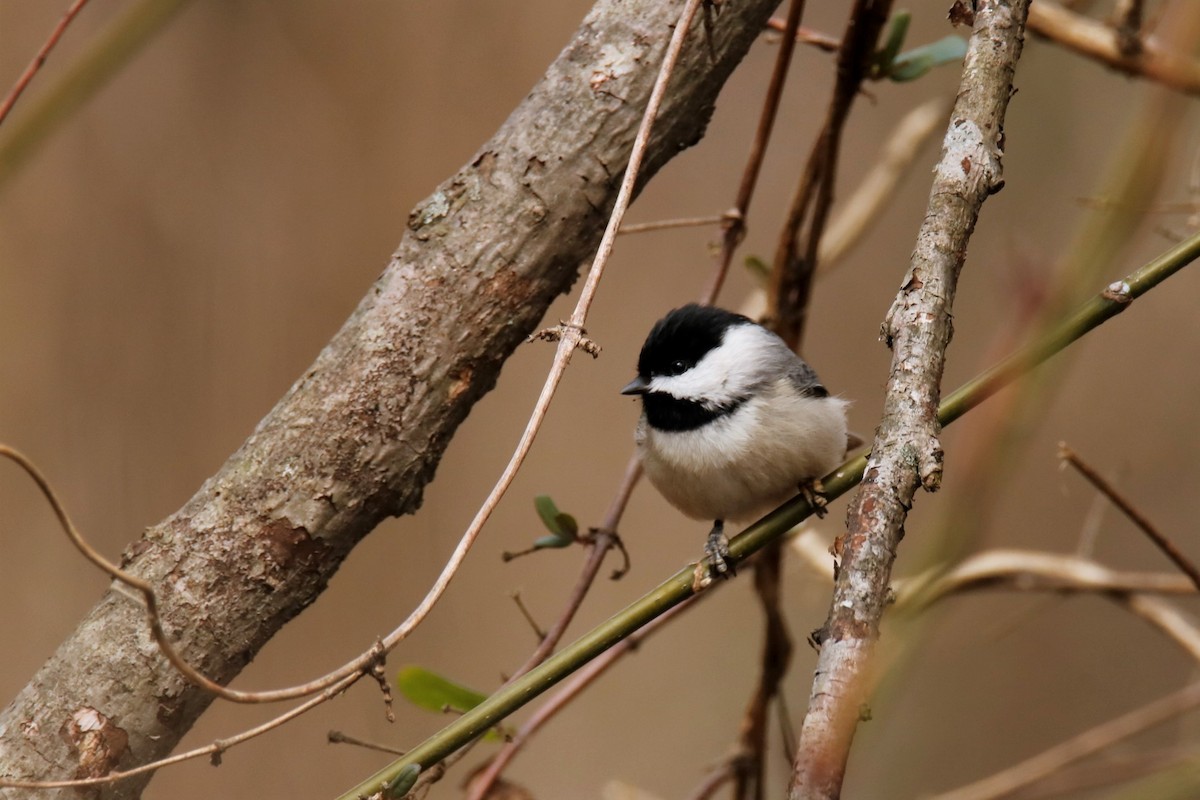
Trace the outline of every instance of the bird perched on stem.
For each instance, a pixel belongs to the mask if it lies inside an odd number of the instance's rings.
[[[744,316],[714,307],[691,304],[671,311],[653,326],[639,354],[637,377],[622,389],[622,394],[640,396],[643,408],[634,439],[647,478],[672,505],[691,518],[714,521],[705,548],[713,572],[723,576],[730,572],[724,522],[751,522],[803,490],[817,507],[822,505],[820,479],[841,463],[848,448],[846,401],[830,395],[809,365],[790,350],[780,337]]]

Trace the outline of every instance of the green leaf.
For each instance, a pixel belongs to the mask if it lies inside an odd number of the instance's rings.
[[[911,14],[907,11],[899,11],[892,17],[885,44],[875,55],[874,61],[878,75],[890,75],[893,64],[904,42],[911,20]]]
[[[405,766],[387,786],[385,796],[390,800],[398,800],[408,794],[415,784],[421,770],[420,764],[410,764]]]
[[[563,537],[556,534],[552,534],[538,538],[534,541],[533,546],[536,549],[553,548],[564,548],[569,546],[574,543],[575,539],[568,537]]]
[[[556,515],[555,520],[562,532],[566,533],[572,540],[578,535],[578,524],[575,518],[571,515],[563,512]]]
[[[397,673],[396,682],[397,688],[410,702],[419,707],[438,712],[448,709],[463,713],[475,707],[486,699],[485,695],[456,683],[420,666],[410,665],[401,668]]]
[[[573,538],[577,530],[575,520],[569,515],[560,512],[551,497],[547,495],[540,495],[534,498],[535,508],[545,527],[552,533],[559,537],[568,536]],[[569,526],[564,523],[569,522]]]
[[[485,695],[467,687],[463,686],[425,668],[414,665],[403,666],[397,673],[396,685],[403,696],[416,706],[441,713],[448,709],[460,713],[465,713],[481,703],[486,699]],[[512,734],[502,726],[496,725],[485,735],[485,739],[496,740],[507,738]]]
[[[901,82],[915,80],[936,67],[945,64],[958,62],[966,55],[967,41],[959,36],[950,35],[936,42],[905,52],[895,58],[887,75],[892,81]]]

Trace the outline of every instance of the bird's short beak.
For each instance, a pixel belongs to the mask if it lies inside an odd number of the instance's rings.
[[[644,394],[649,390],[648,381],[640,375],[628,384],[621,390],[621,394],[626,395],[640,395]]]

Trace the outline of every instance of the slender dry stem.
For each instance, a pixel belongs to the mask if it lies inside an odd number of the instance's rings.
[[[1113,29],[1103,23],[1074,12],[1048,0],[1038,0],[1030,9],[1028,23],[1030,31],[1047,38],[1075,52],[1098,61],[1116,70],[1153,81],[1172,89],[1190,94],[1200,93],[1200,61],[1189,55],[1166,47],[1154,36],[1143,36],[1138,39],[1138,49],[1133,52],[1123,52],[1123,45]]]
[[[1157,528],[1138,508],[1064,442],[1059,442],[1059,457],[1078,471],[1095,488],[1115,505],[1131,521],[1200,589],[1200,571],[1192,561],[1186,557],[1174,542]]]
[[[4,121],[17,101],[45,62],[54,47],[74,18],[86,4],[88,0],[74,0],[57,24],[47,39],[14,85],[9,94],[0,105],[0,125]]]

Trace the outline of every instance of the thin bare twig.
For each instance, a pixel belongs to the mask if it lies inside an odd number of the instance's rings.
[[[1110,790],[1118,785],[1128,783],[1142,777],[1178,768],[1195,759],[1194,748],[1185,741],[1174,746],[1152,751],[1124,752],[1115,748],[1103,754],[1103,760],[1068,765],[1018,793],[1019,800],[1046,800],[1079,797],[1088,790]],[[1126,789],[1124,793],[1108,791],[1106,800],[1117,800],[1121,798],[1145,798],[1146,794],[1136,794]]]
[[[1200,663],[1200,630],[1191,616],[1182,612],[1177,606],[1164,598],[1135,593],[1117,594],[1110,594],[1106,596],[1121,603],[1133,613],[1153,625],[1170,638],[1193,660]]]
[[[850,15],[846,34],[839,46],[837,79],[825,124],[809,159],[786,222],[773,266],[768,297],[768,316],[776,332],[794,349],[799,350],[818,257],[818,244],[823,237],[833,197],[832,191],[841,134],[851,104],[865,76],[868,61],[891,2],[872,3],[866,0],[856,3]],[[781,548],[776,544],[760,555],[755,567],[755,588],[766,618],[759,680],[746,708],[739,737],[739,757],[731,761],[736,798],[763,799],[767,720],[771,705],[790,662],[792,643],[779,605]],[[775,76],[781,82],[797,31],[801,10],[795,2],[789,11]],[[802,244],[799,229],[810,207],[814,209]],[[726,235],[726,252],[731,252],[734,230]]]
[[[404,751],[400,749],[377,743],[370,742],[350,736],[341,731],[335,730],[330,730],[327,735],[327,740],[332,744],[347,744],[367,749],[394,755],[403,755]]]
[[[1089,591],[1111,599],[1151,624],[1182,648],[1192,660],[1200,663],[1200,630],[1192,619],[1167,600],[1142,593],[1147,591],[1195,594],[1197,589],[1179,575],[1117,572],[1082,557],[1020,551],[991,551],[974,556],[937,579],[934,587],[921,587],[919,579],[897,586],[897,607],[916,601],[923,605],[946,596],[988,586],[1002,586],[1016,590]],[[1146,729],[1200,706],[1200,683],[1096,727],[1020,763],[970,785],[939,795],[930,800],[996,800],[1042,781],[1069,764],[1107,748]],[[811,544],[802,549],[811,558]]]
[[[1099,725],[1015,765],[976,782],[936,796],[929,800],[997,800],[1045,778],[1072,763],[1110,747],[1134,735],[1175,718],[1200,706],[1200,682],[1194,684]]]
[[[1060,442],[1058,456],[1077,470],[1096,489],[1106,497],[1156,545],[1193,583],[1200,590],[1200,570],[1179,549],[1171,539],[1156,528],[1140,510],[1064,442]]]
[[[930,586],[924,576],[896,582],[896,607],[905,607],[919,602],[922,607],[948,596],[990,587],[1027,591],[1089,592],[1113,599],[1166,634],[1193,659],[1200,663],[1200,631],[1192,620],[1172,604],[1145,593],[1196,594],[1196,589],[1183,575],[1116,571],[1081,556],[1010,550],[992,550],[972,556],[948,572],[938,575]],[[1200,705],[1200,683],[1188,689],[1098,727],[993,776],[930,799],[933,800],[996,800],[1043,779],[1070,763]],[[793,539],[792,548],[822,575],[827,575],[828,555],[816,536],[806,533]]]
[[[506,682],[510,682],[523,675],[546,659],[557,647],[592,585],[608,552],[616,540],[614,534],[602,531],[595,533],[593,540],[588,546],[588,556],[563,611],[550,629],[541,635],[538,646],[525,662]]]
[[[54,47],[74,18],[86,4],[88,0],[74,0],[57,24],[46,41],[14,85],[9,94],[0,105],[0,125],[5,120],[16,102],[45,62],[50,52]]]
[[[812,283],[816,273],[818,250],[833,199],[832,185],[836,171],[840,137],[852,102],[865,78],[870,57],[891,3],[862,0],[854,5],[838,50],[837,77],[825,124],[811,153],[781,237],[771,275],[767,315],[773,329],[795,350],[800,352]],[[737,757],[731,761],[734,774],[734,797],[744,800],[762,800],[765,796],[766,739],[770,709],[791,662],[792,644],[780,602],[782,546],[778,542],[765,549],[755,561],[755,590],[766,619],[758,682],[748,702],[740,728]],[[790,44],[800,19],[793,6],[784,35],[784,44]],[[803,243],[799,238],[799,228],[811,207],[812,213]]]
[[[1134,594],[1193,595],[1197,590],[1186,577],[1168,572],[1144,572],[1115,570],[1083,556],[1018,550],[995,549],[982,552],[969,557],[947,572],[936,572],[895,581],[895,606],[921,608],[949,594],[1019,584],[1023,590],[1067,593]],[[793,544],[809,563],[827,572],[828,554],[822,560],[820,544],[801,536]]]
[[[836,52],[842,42],[838,39],[819,31],[799,26],[794,32],[793,37],[796,42],[813,46],[826,52]],[[771,18],[767,23],[767,27],[772,30],[787,35],[788,33],[787,21],[776,18]]]
[[[793,647],[781,604],[782,560],[782,542],[775,542],[758,555],[754,564],[754,588],[764,616],[763,644],[759,662],[759,677],[744,714],[739,733],[739,758],[734,760],[734,798],[762,800],[765,796],[766,739],[770,709],[790,665]]]
[[[0,189],[30,160],[30,156],[85,103],[103,87],[187,4],[189,0],[133,0],[121,5],[122,11],[114,20],[88,39],[81,52],[33,97],[26,100],[21,113],[6,125],[0,138]]]
[[[795,36],[804,12],[805,0],[791,0],[784,28],[785,34],[774,64],[756,129],[733,208],[726,215],[726,226],[723,233],[721,250],[717,260],[718,265],[704,296],[711,299],[719,295],[732,261],[733,254],[745,235],[747,214],[757,183],[775,121],[795,46]]]
[[[672,219],[623,225],[619,231],[619,235],[642,233],[670,229],[686,227],[701,227],[722,224],[726,219],[726,215],[717,215],[715,216],[699,217]]]
[[[768,307],[774,315],[771,328],[795,349],[801,339],[807,316],[808,301],[817,264],[818,247],[832,204],[842,133],[852,105],[867,74],[877,41],[892,4],[890,0],[855,0],[837,58],[837,79],[824,123],[794,194],[774,256],[768,292]]]
[[[709,800],[725,785],[733,780],[737,770],[733,758],[723,760],[723,761],[707,773],[699,785],[687,796],[687,800]]]
[[[1144,36],[1140,38],[1138,51],[1131,54],[1124,53],[1113,29],[1103,23],[1086,17],[1047,0],[1039,0],[1030,9],[1028,21],[1029,30],[1080,54],[1101,62],[1112,68],[1136,77],[1142,77],[1176,90],[1190,94],[1200,93],[1200,61],[1184,53],[1164,47],[1156,36]]]
[[[517,606],[519,611],[537,638],[540,643],[546,639],[546,633],[537,622],[534,618],[523,600],[519,591],[511,591],[510,596]]]
[[[711,792],[723,782],[725,769],[732,774],[734,798],[763,800],[765,789],[766,736],[771,703],[791,661],[792,644],[780,603],[782,549],[778,543],[766,549],[756,561],[754,568],[754,588],[764,615],[764,635],[758,681],[747,704],[740,727],[736,755],[704,782]],[[793,52],[804,7],[804,0],[792,0],[783,30],[783,36],[760,119],[759,127],[739,192],[736,209],[744,213],[754,190]],[[721,265],[725,268],[745,230],[730,225],[723,242]],[[800,298],[772,294],[769,301],[786,302],[807,302],[807,295]],[[773,320],[788,316],[791,309],[782,309],[772,306],[768,313]],[[798,344],[798,338],[788,342],[794,349]]]

